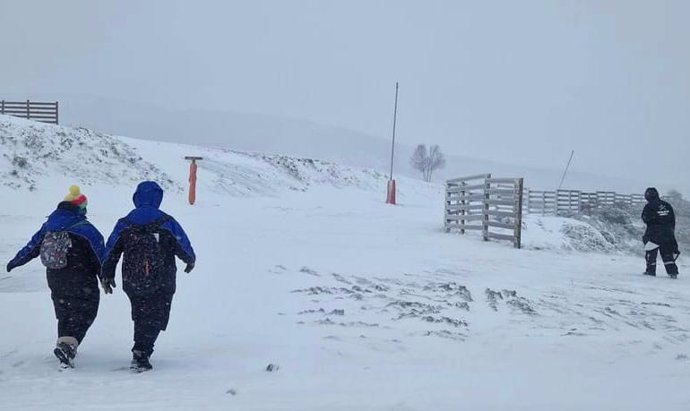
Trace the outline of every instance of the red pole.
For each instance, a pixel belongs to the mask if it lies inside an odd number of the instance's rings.
[[[195,203],[196,197],[197,168],[196,160],[200,160],[204,158],[200,157],[188,156],[184,158],[191,161],[189,175],[189,195],[188,200],[191,206]]]
[[[396,203],[396,181],[392,179],[388,181],[387,188],[387,198],[386,203],[389,204],[395,205]]]
[[[190,174],[189,181],[190,185],[189,196],[189,202],[191,206],[195,203],[196,195],[197,168],[196,160],[192,160],[190,167]]]

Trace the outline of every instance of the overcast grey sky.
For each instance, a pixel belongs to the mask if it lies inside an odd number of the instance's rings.
[[[395,80],[401,82],[399,132],[400,141],[437,143],[451,153],[542,166],[563,167],[572,148],[576,151],[573,168],[656,183],[689,184],[690,128],[690,2],[653,0],[415,1],[259,1],[102,0],[62,1],[0,0],[0,94],[65,93],[105,96],[178,109],[207,108],[293,117],[350,128],[379,136],[389,136]]]

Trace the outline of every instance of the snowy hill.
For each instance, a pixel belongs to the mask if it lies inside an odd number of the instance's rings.
[[[54,184],[53,178],[89,185],[107,184],[130,187],[143,179],[153,179],[176,192],[181,192],[186,186],[188,163],[183,159],[187,155],[199,155],[205,158],[198,164],[201,172],[200,186],[214,192],[240,196],[275,193],[285,190],[304,190],[313,184],[329,184],[339,188],[348,186],[380,190],[388,178],[375,170],[339,166],[332,163],[306,158],[296,158],[283,155],[236,151],[227,149],[165,143],[117,137],[83,128],[72,128],[38,123],[0,115],[0,155],[3,185],[7,187],[34,190],[42,185]],[[432,186],[414,183],[414,186]]]
[[[160,179],[168,184],[162,208],[175,216],[185,228],[198,254],[197,268],[189,275],[180,272],[169,329],[160,337],[152,360],[154,371],[136,376],[127,372],[132,329],[128,302],[118,285],[113,295],[102,296],[99,315],[80,349],[75,370],[59,374],[52,355],[55,322],[43,268],[38,260],[0,277],[0,403],[3,409],[47,409],[435,410],[614,410],[686,410],[690,401],[686,387],[690,381],[690,329],[690,284],[687,280],[688,266],[682,259],[679,280],[642,277],[643,259],[617,251],[600,229],[579,220],[528,216],[523,239],[528,249],[517,250],[502,242],[483,242],[475,236],[442,233],[442,187],[402,178],[400,207],[382,204],[386,178],[379,172],[305,159],[105,136],[92,132],[1,118],[0,123],[0,154],[4,175],[0,192],[6,200],[0,218],[4,236],[0,242],[0,259],[7,262],[41,224],[71,183],[80,182],[89,198],[89,219],[107,236],[118,218],[131,208],[131,191],[140,178]],[[198,203],[192,207],[184,199],[188,167],[183,155],[201,155]],[[28,160],[24,167],[12,163],[17,156]]]
[[[76,176],[82,184],[135,182],[144,177],[158,180],[166,187],[173,187],[173,181],[155,166],[141,158],[132,148],[110,136],[82,128],[74,129],[43,124],[0,115],[0,163],[1,167],[0,176],[5,186],[35,190],[38,182],[55,173]]]

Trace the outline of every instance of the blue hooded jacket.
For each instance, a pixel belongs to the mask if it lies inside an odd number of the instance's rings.
[[[123,248],[118,243],[123,232],[134,225],[145,225],[163,218],[167,219],[161,224],[160,228],[168,231],[174,238],[177,244],[176,250],[169,250],[187,264],[193,264],[196,259],[195,253],[186,234],[178,222],[173,218],[159,209],[163,196],[163,189],[154,181],[144,181],[138,185],[133,197],[134,208],[128,215],[117,222],[107,242],[102,275],[103,278],[114,278],[116,266]],[[173,265],[175,259],[171,257]]]
[[[66,231],[70,233],[81,237],[87,240],[98,261],[102,264],[104,260],[104,242],[102,234],[88,221],[84,213],[67,202],[61,202],[58,206],[56,210],[49,215],[48,219],[32,237],[26,246],[19,251],[12,261],[8,264],[8,268],[12,268],[24,265],[40,255],[40,247],[45,236],[49,232]]]

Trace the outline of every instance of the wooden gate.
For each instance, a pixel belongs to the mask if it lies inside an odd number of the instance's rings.
[[[522,208],[523,178],[492,178],[490,174],[481,174],[472,176],[452,179],[446,181],[444,224],[444,228],[446,232],[457,230],[462,234],[469,230],[481,231],[483,240],[495,239],[512,241],[516,249],[521,247]]]

